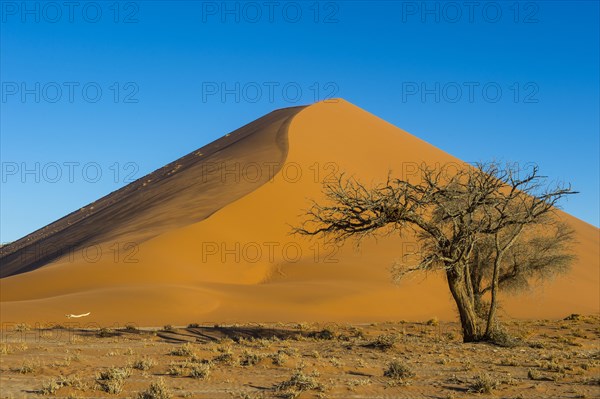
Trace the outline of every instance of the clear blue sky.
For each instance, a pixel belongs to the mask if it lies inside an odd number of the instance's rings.
[[[563,204],[566,211],[592,224],[599,226],[599,10],[598,1],[482,2],[471,8],[469,2],[329,1],[280,2],[122,1],[79,2],[70,6],[60,2],[2,1],[1,5],[1,113],[0,117],[2,174],[0,241],[7,242],[18,238],[82,206],[167,163],[276,108],[309,103],[332,96],[344,98],[466,161],[492,160],[534,162],[553,180],[570,181],[581,193]]]

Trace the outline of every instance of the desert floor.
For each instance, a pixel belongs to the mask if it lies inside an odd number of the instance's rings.
[[[434,320],[419,322],[394,322],[359,325],[322,324],[280,324],[209,325],[193,324],[186,327],[138,328],[134,326],[94,329],[82,322],[66,323],[60,326],[3,325],[1,337],[0,388],[2,398],[33,398],[46,396],[68,398],[138,397],[147,398],[357,398],[482,398],[600,398],[600,316],[574,316],[563,320],[509,321],[504,323],[510,336],[518,338],[504,346],[488,344],[462,344],[458,324]]]

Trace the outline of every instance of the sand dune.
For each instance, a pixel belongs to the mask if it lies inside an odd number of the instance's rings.
[[[417,163],[443,164],[462,161],[343,100],[276,111],[103,199],[82,211],[86,216],[75,213],[1,250],[0,306],[2,322],[63,322],[64,314],[91,312],[86,323],[135,323],[142,325],[182,324],[204,321],[366,321],[431,318],[453,319],[456,314],[442,275],[414,275],[397,286],[391,283],[389,269],[394,260],[414,249],[414,240],[407,236],[364,241],[358,250],[351,242],[338,247],[289,235],[291,225],[297,224],[310,199],[321,199],[321,182],[340,170],[368,182],[380,182],[390,170],[396,175],[409,177]],[[598,313],[600,309],[600,245],[598,229],[562,212],[561,216],[576,230],[578,260],[570,273],[518,297],[504,299],[504,313],[518,318],[541,318],[562,317],[570,313]],[[58,247],[51,257],[33,258],[22,255],[34,245]],[[58,256],[67,244],[76,249],[63,257]]]
[[[217,210],[257,188],[275,174],[285,158],[287,150],[287,125],[293,116],[304,107],[294,107],[275,111],[227,135],[88,205],[31,234],[0,249],[1,262],[0,277],[21,273],[47,264],[62,255],[70,255],[74,249],[91,246],[108,241],[125,245],[129,242],[140,243],[165,231],[202,220]],[[240,179],[236,173],[231,173],[240,165],[249,166],[247,179]]]

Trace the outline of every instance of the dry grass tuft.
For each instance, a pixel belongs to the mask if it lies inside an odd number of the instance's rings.
[[[125,368],[119,368],[113,367],[101,372],[97,375],[97,383],[102,391],[112,394],[119,394],[123,389],[124,384],[126,379],[131,375],[131,369],[127,367]]]
[[[194,356],[195,354],[193,345],[189,343],[186,343],[171,351],[170,354],[175,356],[190,357]]]
[[[190,371],[190,377],[198,379],[207,379],[209,376],[211,372],[211,368],[210,364],[206,363],[196,363],[191,366]]]
[[[155,366],[156,366],[157,362],[154,359],[146,357],[143,357],[132,362],[130,366],[131,367],[138,370],[145,371],[146,371]]]
[[[171,362],[168,366],[167,373],[168,375],[177,376],[184,376],[186,373],[186,371],[190,364],[186,361],[187,362]]]
[[[53,395],[61,388],[61,384],[56,380],[51,379],[46,381],[42,384],[42,386],[38,391],[39,394],[44,395]]]
[[[138,394],[137,399],[169,399],[173,396],[169,389],[161,377],[159,380],[150,384],[149,388],[143,391]]]
[[[324,386],[316,380],[317,374],[306,375],[300,368],[291,375],[290,379],[276,384],[273,387],[278,397],[287,398],[296,398],[303,392],[312,390],[319,391],[323,391]]]
[[[398,334],[382,334],[377,336],[374,340],[366,344],[365,347],[374,348],[384,351],[387,351],[393,348],[398,340]]]
[[[499,385],[499,381],[495,379],[491,376],[487,374],[481,374],[474,379],[470,386],[470,391],[479,393],[490,394],[496,389],[497,389]]]
[[[395,384],[400,384],[404,385],[407,384],[409,379],[415,376],[415,374],[409,366],[403,362],[398,360],[392,360],[388,365],[383,374],[384,376],[392,379]]]
[[[331,340],[335,339],[337,335],[336,334],[333,330],[326,328],[320,331],[312,332],[307,336],[316,340]]]
[[[264,357],[264,356],[255,352],[251,351],[245,350],[242,355],[240,362],[241,367],[242,366],[252,366],[258,364]]]
[[[24,360],[21,366],[14,368],[11,369],[11,371],[20,373],[21,374],[31,374],[36,372],[41,366],[40,362],[38,361],[35,362],[31,360]]]
[[[31,330],[31,326],[29,324],[25,323],[20,323],[15,326],[15,331],[19,332],[23,332]]]

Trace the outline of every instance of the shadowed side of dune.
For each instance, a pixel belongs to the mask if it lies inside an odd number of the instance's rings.
[[[285,132],[291,118],[305,107],[292,107],[274,111],[171,163],[92,203],[0,249],[0,278],[32,271],[81,248],[107,241],[135,246],[165,231],[201,221],[219,209],[251,192],[266,182],[278,172],[287,155],[287,136]]]

